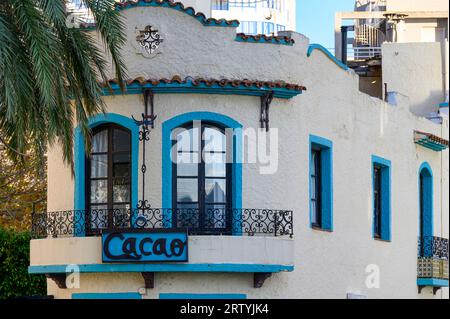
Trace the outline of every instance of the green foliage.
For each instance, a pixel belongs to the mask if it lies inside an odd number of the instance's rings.
[[[120,51],[126,40],[124,33],[125,26],[120,14],[114,7],[115,0],[82,0],[83,4],[89,9],[95,20],[97,37],[83,29],[68,23],[70,16],[65,5],[66,1],[44,0],[0,0],[0,144],[6,145],[8,154],[15,162],[24,161],[26,151],[32,149],[34,154],[44,155],[47,145],[58,142],[62,149],[62,155],[67,163],[73,164],[73,125],[79,125],[88,147],[90,142],[89,117],[106,109],[102,97],[102,83],[113,77],[118,78],[123,89],[123,80],[126,76],[125,66]]]
[[[30,235],[26,232],[16,232],[5,230],[0,227],[0,299],[4,299],[13,298],[21,296],[27,296],[38,295],[42,296],[46,295],[46,279],[44,275],[28,275]]]

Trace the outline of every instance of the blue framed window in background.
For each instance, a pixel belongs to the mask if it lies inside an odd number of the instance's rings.
[[[391,162],[383,158],[376,156],[372,156],[372,183],[373,217],[373,237],[380,240],[391,241]]]
[[[332,149],[332,143],[331,141],[318,136],[310,135],[310,144],[309,146],[310,162],[310,223],[311,227],[329,231],[333,231],[333,172]]]
[[[263,32],[261,33],[266,34],[270,34],[274,33],[274,23],[270,22],[263,22]]]
[[[229,0],[213,0],[212,3],[212,10],[223,10],[225,11],[229,9]]]
[[[237,30],[237,33],[243,33],[251,35],[256,35],[258,32],[258,22],[254,21],[241,21],[239,26]]]
[[[230,7],[245,8],[256,8],[256,1],[254,0],[230,0],[230,4],[229,5]]]

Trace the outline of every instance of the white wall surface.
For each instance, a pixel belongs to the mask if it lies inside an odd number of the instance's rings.
[[[295,271],[288,273],[274,274],[260,290],[252,288],[251,274],[158,274],[156,278],[157,286],[148,297],[155,297],[157,292],[222,292],[247,293],[249,297],[296,298],[345,298],[348,292],[361,293],[371,298],[432,298],[431,289],[424,289],[420,296],[417,291],[416,276],[419,202],[418,197],[418,168],[426,160],[434,172],[434,189],[435,229],[443,229],[437,235],[448,238],[448,214],[440,213],[444,207],[448,207],[448,177],[444,189],[439,181],[448,170],[448,151],[437,153],[413,143],[413,131],[416,129],[448,137],[448,120],[441,126],[412,114],[409,108],[425,101],[399,97],[398,106],[389,105],[358,91],[358,76],[350,71],[343,71],[318,50],[309,58],[305,57],[309,40],[299,34],[291,34],[296,42],[294,46],[234,42],[235,28],[205,27],[191,17],[171,9],[157,8],[138,8],[124,11],[128,24],[128,39],[133,42],[134,26],[151,22],[162,32],[165,41],[156,57],[148,59],[136,54],[129,42],[124,50],[130,77],[170,78],[174,75],[257,80],[282,80],[307,86],[308,91],[290,100],[273,99],[270,114],[270,127],[279,132],[279,167],[275,175],[260,175],[257,164],[243,164],[243,207],[289,209],[294,210]],[[259,127],[260,100],[255,97],[213,95],[166,95],[156,94],[155,99],[155,111],[158,116],[148,144],[146,186],[147,196],[153,207],[161,206],[161,123],[181,113],[197,111],[211,111],[229,116],[240,122],[246,129]],[[309,134],[314,134],[333,141],[334,232],[330,233],[313,230],[309,227]],[[371,155],[376,155],[392,160],[392,242],[384,242],[372,240],[372,200]],[[56,148],[48,153],[49,178],[48,187],[49,209],[73,209],[73,183],[69,169],[63,166],[60,154]],[[82,276],[82,291],[135,291],[143,284],[139,274],[92,274]],[[138,117],[143,112],[142,98],[136,95],[105,97],[109,112]],[[381,285],[379,289],[366,288],[366,266],[376,264],[380,270]],[[53,283],[49,281],[49,292],[59,297],[68,297],[70,292],[56,289]],[[410,81],[412,90],[421,90],[424,78],[419,81]],[[420,77],[420,73],[404,74],[405,82],[411,77]],[[443,296],[439,291],[435,298]]]
[[[447,0],[426,0],[428,1],[420,0],[387,0],[387,11],[449,11],[449,4]]]
[[[425,116],[433,111],[436,112],[439,104],[445,100],[444,88],[445,84],[445,72],[443,54],[442,56],[443,45],[447,45],[448,51],[448,44],[432,43],[385,43],[382,47],[382,54],[383,58],[382,69],[383,83],[387,83],[388,91],[395,91],[400,93],[409,97],[411,106],[411,111],[417,114]]]

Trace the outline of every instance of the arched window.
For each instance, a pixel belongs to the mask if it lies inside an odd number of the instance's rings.
[[[421,244],[421,256],[429,256],[431,253],[430,249],[430,245],[425,243],[432,241],[433,231],[433,177],[432,173],[431,168],[426,162],[421,167],[419,171],[419,204],[420,208],[419,213],[419,236]]]
[[[121,126],[114,124],[103,124],[93,129],[92,144],[90,155],[86,160],[86,197],[88,216],[88,227],[92,231],[101,228],[110,228],[113,226],[118,226],[125,227],[129,222],[128,213],[131,205],[131,134],[129,130]]]
[[[173,146],[172,155],[173,164],[172,169],[172,206],[173,210],[172,219],[172,224],[182,228],[185,227],[189,228],[191,233],[211,234],[220,233],[231,233],[232,204],[231,195],[231,187],[232,163],[229,144],[233,143],[232,138],[228,139],[225,133],[225,128],[206,122],[191,122],[173,130],[172,135]]]

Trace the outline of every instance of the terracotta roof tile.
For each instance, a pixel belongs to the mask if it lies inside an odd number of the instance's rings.
[[[414,131],[415,134],[422,135],[426,137],[430,140],[434,142],[448,147],[449,145],[449,141],[442,138],[438,136],[434,135],[433,134],[420,131],[416,131],[418,130]]]
[[[287,36],[267,36],[262,34],[254,35],[247,35],[243,33],[239,33],[235,36],[242,41],[257,42],[269,42],[279,44],[283,44],[292,45],[296,42],[293,39]]]
[[[142,85],[149,84],[156,86],[163,83],[165,84],[176,83],[181,84],[192,83],[193,86],[198,86],[203,85],[209,86],[218,85],[223,87],[228,86],[238,87],[242,85],[246,87],[269,88],[281,88],[296,91],[302,91],[306,90],[306,87],[300,85],[288,83],[281,81],[261,81],[245,79],[240,80],[232,79],[208,79],[200,77],[195,78],[191,77],[187,77],[183,79],[180,76],[176,75],[169,79],[165,78],[157,79],[145,79],[142,77],[126,80],[127,85],[137,84]],[[109,85],[119,84],[117,79],[112,79],[108,81]],[[102,84],[106,87],[106,83]]]

